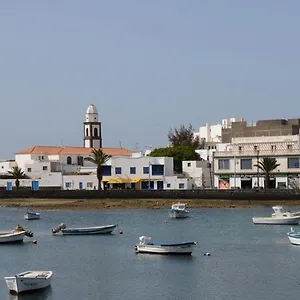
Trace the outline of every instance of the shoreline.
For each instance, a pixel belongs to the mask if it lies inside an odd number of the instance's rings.
[[[130,199],[86,199],[82,200],[72,199],[41,199],[29,198],[27,199],[0,199],[0,206],[4,207],[19,208],[25,208],[29,207],[40,210],[97,210],[120,209],[169,209],[171,205],[177,202],[186,203],[188,208],[246,208],[266,206],[271,207],[275,205],[288,206],[300,206],[300,200],[218,200],[188,199]]]

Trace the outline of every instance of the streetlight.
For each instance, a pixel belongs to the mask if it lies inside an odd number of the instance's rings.
[[[256,155],[257,153],[257,188],[259,188],[259,151],[258,149]]]

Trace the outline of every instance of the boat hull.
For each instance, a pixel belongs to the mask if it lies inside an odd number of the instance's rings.
[[[20,293],[35,290],[43,289],[51,285],[52,277],[52,272],[50,271],[44,271],[48,273],[48,277],[41,277],[37,276],[29,277],[20,276],[21,274],[15,276],[9,277],[5,277],[5,281],[8,289],[9,289],[11,293]]]
[[[63,235],[83,235],[102,234],[111,234],[113,231],[117,226],[118,225],[109,225],[107,226],[92,227],[80,228],[70,228],[62,229],[61,231]]]
[[[172,218],[185,218],[189,216],[188,214],[189,212],[185,210],[181,210],[171,209],[169,212],[169,217]]]
[[[156,244],[150,245],[141,245],[137,244],[135,247],[136,252],[139,253],[163,254],[168,254],[177,255],[175,254],[182,255],[191,255],[194,249],[194,247],[195,243],[191,242],[192,243],[186,243],[170,245],[154,245]]]
[[[23,240],[25,236],[25,231],[20,231],[22,232],[3,233],[0,233],[0,243],[10,243],[23,242]]]
[[[295,216],[291,217],[284,217],[280,218],[272,217],[253,217],[253,223],[256,224],[275,225],[295,225],[299,224],[300,218],[300,216]]]
[[[40,219],[40,214],[38,213],[27,213],[24,215],[24,219],[29,220],[33,220]]]
[[[290,244],[296,245],[300,245],[300,234],[298,233],[289,233],[287,234],[289,241],[292,243]]]

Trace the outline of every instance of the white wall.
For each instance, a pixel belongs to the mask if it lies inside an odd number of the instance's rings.
[[[16,166],[16,162],[14,161],[0,161],[0,175],[3,175],[8,174],[8,171],[11,171],[14,166]]]

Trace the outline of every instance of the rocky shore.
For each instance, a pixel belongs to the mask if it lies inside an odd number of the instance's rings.
[[[177,202],[179,202],[173,199],[94,199],[96,200],[90,199],[81,200],[59,199],[0,199],[0,205],[6,207],[18,207],[22,208],[31,207],[40,210],[94,210],[117,209],[166,209],[170,208],[172,204]],[[208,200],[193,199],[189,200],[180,200],[180,202],[187,203],[189,208],[246,208],[262,206],[272,206],[276,205],[289,206],[300,206],[300,200],[243,200]]]

